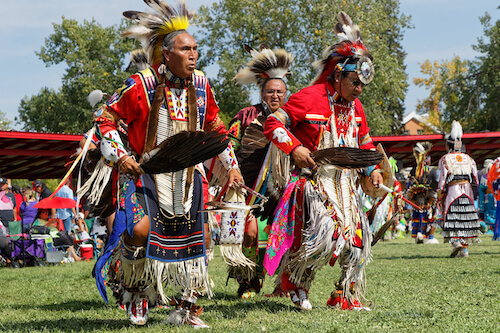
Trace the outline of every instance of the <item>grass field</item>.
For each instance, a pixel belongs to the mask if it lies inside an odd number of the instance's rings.
[[[468,258],[450,258],[451,245],[442,243],[435,245],[416,244],[408,238],[378,243],[373,249],[373,261],[367,266],[367,298],[373,302],[372,312],[360,312],[333,310],[326,307],[326,301],[339,275],[339,267],[325,267],[319,272],[309,295],[314,310],[307,312],[298,311],[287,298],[268,299],[260,294],[246,303],[236,297],[237,284],[232,280],[226,288],[226,268],[218,252],[210,265],[210,272],[215,285],[215,298],[211,300],[204,298],[198,302],[206,309],[201,318],[212,327],[205,332],[435,332],[500,332],[500,242],[493,242],[490,236],[481,236],[482,243],[470,245]],[[0,268],[0,275],[0,332],[193,332],[191,327],[174,327],[163,323],[170,309],[153,309],[150,313],[150,319],[145,327],[134,327],[129,324],[126,314],[115,306],[107,306],[98,293],[91,272],[94,261],[45,267],[28,267],[20,269]],[[270,293],[273,288],[273,280],[266,279],[262,293]]]

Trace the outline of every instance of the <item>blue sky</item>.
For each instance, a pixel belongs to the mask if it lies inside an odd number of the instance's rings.
[[[147,7],[141,0],[16,0],[2,3],[4,16],[0,22],[0,59],[3,77],[0,84],[0,109],[11,121],[18,114],[17,110],[21,99],[26,96],[36,95],[42,87],[59,88],[64,70],[64,65],[47,67],[35,54],[44,43],[44,39],[53,32],[52,22],[60,23],[62,16],[80,21],[94,19],[103,26],[109,26],[118,23],[122,17],[121,13],[126,10],[143,10]],[[420,64],[427,59],[440,61],[448,60],[457,55],[464,59],[472,59],[478,55],[471,47],[484,32],[478,18],[488,12],[495,21],[500,19],[499,0],[401,0],[400,11],[406,15],[411,15],[414,28],[404,32],[403,46],[407,54],[406,63],[410,81],[410,85],[405,102],[406,113],[413,111],[418,100],[428,96],[428,91],[423,88],[416,87],[411,80],[420,76]],[[215,2],[210,0],[187,0],[188,6],[196,10],[200,5]],[[18,131],[21,126],[14,126]]]

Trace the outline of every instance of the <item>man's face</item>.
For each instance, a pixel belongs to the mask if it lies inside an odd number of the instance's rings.
[[[197,45],[193,37],[187,33],[183,33],[174,37],[174,45],[172,50],[163,50],[163,54],[165,59],[166,64],[175,75],[181,78],[187,78],[191,76],[195,69],[198,56]]]
[[[0,185],[0,190],[2,191],[6,191],[8,188],[8,183],[3,183],[1,184]]]
[[[41,194],[42,190],[42,186],[40,185],[39,185],[35,187],[35,190],[36,192]]]
[[[354,72],[348,72],[347,77],[342,77],[341,72],[336,72],[335,76],[335,80],[339,80],[340,89],[335,88],[337,92],[341,94],[342,98],[352,103],[362,93],[364,86],[359,79],[358,75]]]
[[[285,104],[286,89],[286,85],[282,80],[278,79],[273,79],[266,82],[262,91],[261,96],[262,100],[266,102],[269,106],[271,113],[276,111]]]

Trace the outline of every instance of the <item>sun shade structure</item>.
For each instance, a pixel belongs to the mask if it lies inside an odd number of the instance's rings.
[[[0,131],[0,176],[11,179],[39,179],[62,178],[66,170],[65,164],[69,162],[69,156],[75,152],[83,135],[47,133],[41,133],[10,131]],[[445,145],[445,136],[441,134],[425,135],[381,136],[372,136],[374,143],[382,143],[388,155],[403,163],[404,167],[415,166],[415,159],[413,155],[413,147],[416,142],[429,141],[433,146],[430,152],[432,165],[437,165],[439,158],[447,152]],[[485,132],[481,133],[463,133],[462,140],[468,154],[475,160],[478,165],[482,165],[485,159],[493,159],[500,156],[500,132]]]
[[[66,171],[65,163],[69,162],[69,158],[76,150],[83,135],[43,133],[8,131],[0,131],[0,173],[2,177],[12,179],[41,179],[62,178]]]
[[[371,136],[375,144],[381,143],[383,146],[388,156],[391,156],[397,160],[403,162],[403,167],[411,167],[417,165],[413,154],[413,147],[416,142],[429,141],[432,145],[429,155],[433,166],[437,166],[440,158],[449,151],[446,146],[446,135],[440,134],[433,134],[429,135],[414,135],[392,136]],[[462,143],[465,147],[467,154],[473,158],[479,167],[483,164],[485,159],[494,159],[500,155],[500,132],[483,132],[481,133],[464,133],[462,137]]]

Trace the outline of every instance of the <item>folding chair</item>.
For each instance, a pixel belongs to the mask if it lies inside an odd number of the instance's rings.
[[[44,265],[43,259],[45,258],[45,244],[44,239],[31,239],[28,234],[22,233],[23,226],[21,221],[13,221],[9,222],[8,221],[11,242],[10,243],[12,251],[11,257],[12,267],[19,267],[16,265],[25,266],[28,261],[33,261],[35,265],[42,266]]]
[[[90,232],[90,235],[93,241],[94,253],[94,257],[97,261],[97,258],[101,255],[103,248],[104,250],[106,240],[107,238],[106,227],[102,226],[98,223],[96,219],[93,222],[93,223],[91,228],[89,228]],[[99,240],[103,242],[101,244]]]

